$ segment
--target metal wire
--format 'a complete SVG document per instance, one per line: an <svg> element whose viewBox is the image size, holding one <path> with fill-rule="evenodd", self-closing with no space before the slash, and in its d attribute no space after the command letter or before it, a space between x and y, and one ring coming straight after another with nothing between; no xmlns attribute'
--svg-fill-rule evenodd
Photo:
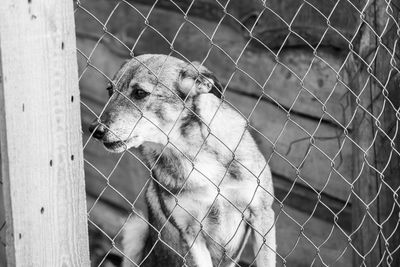
<svg viewBox="0 0 400 267"><path fill-rule="evenodd" d="M93 41L90 52L78 47L78 56L84 64L79 73L82 97L82 109L100 122L100 118L108 106L110 99L97 111L94 104L85 99L84 84L89 72L94 72L105 81L113 82L104 65L96 64L96 53L104 46L116 57L134 58L143 52L139 44L146 34L150 33L159 38L169 47L168 56L178 56L186 61L192 62L179 48L178 39L186 27L193 27L209 44L199 64L207 66L215 51L223 55L234 71L225 80L223 95L240 92L254 100L246 113L227 97L223 98L210 122L205 122L196 115L206 126L211 124L222 105L226 103L241 114L247 123L247 129L267 143L271 152L265 155L268 164L278 159L291 170L290 186L282 197L277 197L259 184L256 190L262 190L274 198L276 204L274 225L278 225L282 216L299 230L293 237L294 243L285 251L275 250L279 262L287 266L295 250L302 246L310 246L315 253L309 260L309 265L334 266L343 263L345 255L350 253L361 265L366 266L373 249L380 246L379 264L391 265L399 255L396 234L399 222L398 185L389 180L390 163L399 159L398 129L400 118L399 104L394 102L389 86L399 74L398 61L398 40L400 32L396 14L398 7L390 0L365 1L335 0L329 13L323 11L312 1L302 0L289 22L265 1L259 1L260 8L251 27L246 26L229 7L234 1L213 1L220 17L215 18L214 29L207 33L190 14L199 0L183 1L169 1L169 7L183 18L174 34L167 34L151 24L151 18L165 1L156 0L144 10L142 1L114 1L106 16L99 17L87 1L76 1L75 16L85 16L87 24L92 23L99 29L95 34L77 24L77 37ZM135 152L127 149L117 157L112 169L107 175L99 164L85 157L86 168L94 171L103 184L88 211L88 219L93 231L97 232L110 244L95 262L99 266L104 265L112 253L128 258L119 243L122 231L131 218L137 216L147 223L151 229L157 232L160 241L185 262L194 243L189 245L189 251L182 256L160 234L167 224L176 208L182 209L202 227L205 217L199 219L182 206L177 197L180 193L172 193L153 177L152 172L168 146L172 147L191 163L193 168L185 179L185 183L193 171L198 172L214 186L218 193L213 202L219 197L234 206L234 203L218 190L232 164L238 164L259 180L260 173L254 173L234 157L240 142L233 149L224 144L233 156L220 183L216 184L193 164L205 143L211 137L223 143L210 129L198 151L193 151L194 157L189 157L169 140L171 132L165 132L142 113L141 118L148 121L164 134L167 143L153 165L148 167ZM151 180L175 198L176 203L164 225L158 230L136 208L145 189ZM125 157L136 159L148 173L148 178L133 201L118 189L111 180ZM100 218L92 218L92 214L104 199L106 192L112 192L128 209L119 226L112 234L104 229ZM288 33L278 47L270 48L255 30L266 14L270 14L287 28ZM216 37L226 21L232 21L242 29L248 38L237 52L236 58L219 43ZM316 43L311 42L294 26L305 9L311 9L321 17L325 28ZM308 205L309 214L302 220L287 207L288 200L299 183L316 196L317 201ZM266 53L274 60L262 81L246 69L250 66L242 65L250 49L258 49L259 53ZM260 118L257 111L267 103L284 116L272 136L254 126ZM318 63L326 67L335 79L326 97L322 97L309 85L313 70ZM119 13L131 11L143 24L134 38L117 34L111 22L119 19ZM275 75L280 72L290 76L299 87L293 96L283 104L271 87ZM298 38L309 60L300 74L285 59L290 38ZM345 34L333 24L333 18L343 3L351 7L358 20L351 35ZM304 170L315 152L329 163L328 171L317 187ZM348 44L340 56L343 60L335 65L325 57L326 44L324 40L333 33ZM327 232L321 240L314 240L308 226L322 207L331 219ZM377 235L369 251L359 247L355 240L367 222L372 223L378 228ZM333 182L341 184L349 193L343 197L341 206L336 209L326 202L325 195ZM366 198L358 187L365 174L366 169L376 177L377 191L374 196ZM364 207L365 211L351 227L345 229L340 221L346 210L352 206ZM337 233L344 237L345 244L337 250L333 260L328 260L322 252ZM380 207L379 200L382 191L392 196L388 215L383 218L375 216L371 210ZM309 117L300 109L305 94L321 109L319 114ZM347 167L343 150L349 146L353 146L353 154L363 158L359 167ZM231 84L238 75L252 83L259 91L243 92ZM330 108L339 87L345 90L337 106L344 118L339 118ZM369 121L370 140L365 145L362 135L355 134L365 121ZM382 80L377 63L382 53L389 56L385 65L390 65ZM243 210L236 208L243 216L241 223L250 226L258 236L266 237L248 221L244 216L251 203ZM377 157L381 140L386 141L389 156L384 160ZM279 143L294 129L302 135L292 140L284 147ZM371 12L378 5L385 5L384 12L379 19L371 20ZM328 136L319 134L327 124L335 130ZM90 134L84 142L84 152L87 153L93 138ZM393 118L391 128L384 126L387 111ZM328 152L324 141L336 144L334 153ZM394 216L398 223L387 233L387 226ZM295 160L290 156L293 151L298 151L300 146L302 156ZM311 129L299 117L313 120L314 125ZM197 114L182 100L183 107L180 117L185 109ZM136 59L144 67L156 77L160 75ZM385 37L394 30L394 37L385 43ZM225 255L237 266L241 266L238 260ZM350 168L353 176L343 173L343 168ZM376 40L365 47L365 40ZM128 97L117 91L135 106L139 109ZM129 259L133 266L142 265ZM228 244L217 244L223 249ZM366 93L371 95L367 103Z"/></svg>

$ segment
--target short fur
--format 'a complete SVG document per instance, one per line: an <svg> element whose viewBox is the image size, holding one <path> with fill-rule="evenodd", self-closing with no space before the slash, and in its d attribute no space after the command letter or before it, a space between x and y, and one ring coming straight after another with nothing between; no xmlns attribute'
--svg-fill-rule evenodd
<svg viewBox="0 0 400 267"><path fill-rule="evenodd" d="M138 217L134 217L125 229L124 238L124 250L129 259L124 259L124 266L134 266L131 261L142 266L195 266L199 267L222 266L233 266L242 246L245 241L246 231L251 230L255 238L254 248L257 266L262 267L275 266L275 240L274 213L271 207L273 200L273 190L270 170L258 148L246 127L247 123L243 117L221 98L223 88L212 73L198 63L187 63L174 57L162 55L143 55L132 59L123 65L114 78L111 99L101 119L101 124L92 126L94 136L102 140L107 149L113 152L121 152L131 147L138 147L148 166L152 171L152 178L146 192L146 199L148 207L148 221L152 226ZM139 88L149 94L142 99L135 98L135 92Z"/></svg>

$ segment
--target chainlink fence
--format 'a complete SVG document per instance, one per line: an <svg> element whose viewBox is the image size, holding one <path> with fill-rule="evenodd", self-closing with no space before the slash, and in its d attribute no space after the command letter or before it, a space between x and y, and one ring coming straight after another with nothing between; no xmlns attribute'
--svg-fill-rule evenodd
<svg viewBox="0 0 400 267"><path fill-rule="evenodd" d="M399 71L398 67L399 7L398 2L385 0L279 1L200 0L106 1L85 0L75 2L75 11L82 112L91 258L93 266L118 266L126 255L121 244L122 233L129 220L137 216L148 224L144 193L150 181L158 183L152 175L153 166L146 166L137 150L131 149L119 154L109 154L87 129L93 120L99 120L108 103L106 86L124 61L145 53L159 53L180 58L188 62L197 61L211 70L223 85L223 101L238 111L247 123L247 128L252 134L272 171L274 186L274 203L277 244L276 254L278 266L398 266L400 241L399 228L399 203L398 199L400 160L398 135L400 115ZM240 259L231 259L235 266L251 266L256 256L248 246L254 241L251 237ZM171 253L177 253L166 240L159 240L171 248ZM131 261L132 266L140 266L140 262ZM149 225L158 233L162 230ZM195 218L200 224L203 218ZM183 259L188 255L177 255ZM182 207L177 200L176 207Z"/></svg>

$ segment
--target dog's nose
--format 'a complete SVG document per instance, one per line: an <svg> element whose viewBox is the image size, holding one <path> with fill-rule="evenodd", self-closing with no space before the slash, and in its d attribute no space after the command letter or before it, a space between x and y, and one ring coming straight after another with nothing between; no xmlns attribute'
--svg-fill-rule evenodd
<svg viewBox="0 0 400 267"><path fill-rule="evenodd" d="M100 140L101 139L103 138L106 132L106 130L103 124L100 124L96 122L97 123L92 123L90 127L89 128L90 133L93 133L93 137Z"/></svg>

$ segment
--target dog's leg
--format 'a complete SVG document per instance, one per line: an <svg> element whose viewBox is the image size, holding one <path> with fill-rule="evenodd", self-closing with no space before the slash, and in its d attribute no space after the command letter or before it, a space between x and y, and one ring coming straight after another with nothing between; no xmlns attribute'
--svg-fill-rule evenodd
<svg viewBox="0 0 400 267"><path fill-rule="evenodd" d="M190 248L190 252L192 256L195 263L195 266L200 267L213 267L210 253L203 238L202 239L200 235L195 239Z"/></svg>
<svg viewBox="0 0 400 267"><path fill-rule="evenodd" d="M126 224L124 228L123 240L122 241L123 247L123 251L125 255L123 261L123 267L130 267L139 265L143 258L143 250L145 246L148 235L149 227L147 223L137 216L132 216ZM135 264L131 263L134 262Z"/></svg>
<svg viewBox="0 0 400 267"><path fill-rule="evenodd" d="M257 213L259 214L254 214L253 226L257 230L253 232L255 237L255 241L253 245L254 252L257 256L256 261L257 267L272 267L276 266L276 242L274 221L274 212L271 207L266 210L262 210ZM260 232L262 235L261 237Z"/></svg>

